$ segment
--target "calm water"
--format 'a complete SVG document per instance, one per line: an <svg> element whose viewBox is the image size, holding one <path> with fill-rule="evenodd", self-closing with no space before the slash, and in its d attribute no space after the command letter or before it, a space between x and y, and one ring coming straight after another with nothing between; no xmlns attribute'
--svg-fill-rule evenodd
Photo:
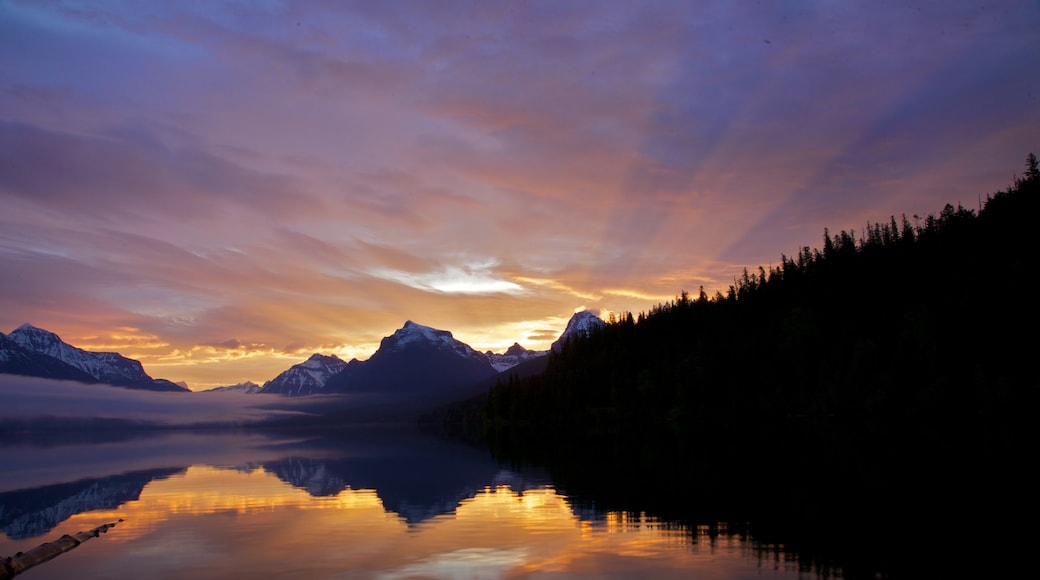
<svg viewBox="0 0 1040 580"><path fill-rule="evenodd" d="M721 524L689 527L665 522L646 514L579 508L543 474L515 472L496 464L482 451L420 435L394 431L360 431L331 439L281 438L252 434L178 432L68 444L60 434L49 441L5 442L0 448L0 557L70 534L123 520L105 534L24 573L18 578L228 578L251 577L363 578L512 578L516 577L663 578L818 578L818 571L755 544Z"/></svg>

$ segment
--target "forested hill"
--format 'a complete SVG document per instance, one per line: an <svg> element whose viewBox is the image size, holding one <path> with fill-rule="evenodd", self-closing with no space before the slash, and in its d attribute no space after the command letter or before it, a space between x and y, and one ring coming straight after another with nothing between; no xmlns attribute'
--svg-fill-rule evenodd
<svg viewBox="0 0 1040 580"><path fill-rule="evenodd" d="M979 210L948 205L936 215L894 218L854 232L824 233L821 249L804 248L794 257L782 256L778 266L746 273L724 294L691 296L684 292L676 300L635 316L625 315L583 340L573 341L552 358L544 374L495 386L487 398L485 417L487 426L533 427L562 434L631 433L667 426L675 429L733 421L833 417L897 420L1003 417L1023 409L1034 409L1038 384L1034 360L1037 309L1031 279L1040 247L1035 223L1040 216L1040 182L1035 155L1029 155L1025 175L1004 191L986 197Z"/></svg>

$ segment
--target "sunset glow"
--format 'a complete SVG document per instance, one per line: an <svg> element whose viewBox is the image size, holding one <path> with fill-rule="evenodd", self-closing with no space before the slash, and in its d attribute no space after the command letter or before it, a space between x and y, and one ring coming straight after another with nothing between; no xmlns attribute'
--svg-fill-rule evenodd
<svg viewBox="0 0 1040 580"><path fill-rule="evenodd" d="M1031 69L1040 50L1040 5L1033 1L978 2L762 3L752 2L472 3L404 1L321 4L288 0L263 4L99 1L82 4L1 0L0 10L0 333L30 322L83 349L118 352L141 361L149 375L187 383L194 390L251 380L260 384L316 352L363 360L407 320L445 330L477 349L501 352L515 341L530 349L548 349L577 307L634 314L686 292L725 290L742 273L820 243L824 229L861 231L868 222L939 212L947 202L975 208L981 196L1008 186L1028 152L1040 150L1040 88Z"/></svg>

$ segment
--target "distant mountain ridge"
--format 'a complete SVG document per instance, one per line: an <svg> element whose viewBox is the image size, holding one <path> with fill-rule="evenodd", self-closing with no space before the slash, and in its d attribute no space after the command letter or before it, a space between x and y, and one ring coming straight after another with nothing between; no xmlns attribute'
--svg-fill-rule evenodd
<svg viewBox="0 0 1040 580"><path fill-rule="evenodd" d="M234 385L213 387L199 392L229 392L249 394L257 393L262 387L251 381L246 381Z"/></svg>
<svg viewBox="0 0 1040 580"><path fill-rule="evenodd" d="M334 355L312 354L306 361L294 365L260 386L250 381L211 389L203 392L265 393L293 397L321 394L351 394L421 400L467 396L475 389L486 389L499 375L508 371L526 375L543 369L550 351L533 351L515 343L503 353L479 352L455 338L450 331L437 329L408 320L402 327L382 340L378 349L369 359L345 362ZM53 333L26 323L6 336L0 333L0 373L109 384L131 388L166 391L190 392L187 388L163 379L153 379L145 373L140 362L112 352L90 352L67 344ZM574 314L553 348L573 338L584 336L604 323L592 310Z"/></svg>
<svg viewBox="0 0 1040 580"><path fill-rule="evenodd" d="M188 392L188 390L165 379L154 379L145 372L140 362L113 352L91 352L67 344L56 334L26 323L0 339L0 373L61 379L90 383L101 383L135 389L178 392Z"/></svg>
<svg viewBox="0 0 1040 580"><path fill-rule="evenodd" d="M354 359L347 364L334 356L315 354L303 363L295 365L267 383L258 392L297 396L344 393L353 394L431 397L469 396L474 389L483 389L499 375L512 369L531 368L520 372L525 375L544 369L544 365L533 362L547 357L550 351L533 351L515 343L501 355L490 351L482 353L455 338L450 331L436 329L408 320L402 327L389 336L383 338L377 351L365 362ZM592 311L586 310L574 314L554 346L579 337L583 337L606 324Z"/></svg>
<svg viewBox="0 0 1040 580"><path fill-rule="evenodd" d="M547 355L548 351L536 351L523 348L519 343L515 343L502 354L493 353L490 349L484 353L493 367L499 372L503 372L527 361L543 357Z"/></svg>

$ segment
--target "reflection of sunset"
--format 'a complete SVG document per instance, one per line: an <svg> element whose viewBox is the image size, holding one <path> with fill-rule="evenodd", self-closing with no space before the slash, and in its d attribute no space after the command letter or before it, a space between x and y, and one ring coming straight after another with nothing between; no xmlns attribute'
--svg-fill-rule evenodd
<svg viewBox="0 0 1040 580"><path fill-rule="evenodd" d="M596 575L652 565L655 570L687 573L698 566L717 565L722 552L750 567L740 540L699 541L708 536L709 529L690 530L664 524L643 514L611 513L594 521L578 518L565 497L549 487L516 492L506 486L488 487L458 504L454 510L409 526L403 518L385 509L376 491L346 489L331 497L314 497L260 468L234 469L194 466L175 476L150 482L138 498L111 510L100 510L75 515L50 534L91 528L100 522L124 520L91 548L81 550L76 558L63 558L47 564L49 572L60 574L65 570L103 576L113 568L138 570L142 575L156 577L192 574L195 568L207 577L292 573L315 578L347 572L393 577L436 576L496 577L548 572Z"/></svg>
<svg viewBox="0 0 1040 580"><path fill-rule="evenodd" d="M494 489L487 488L472 498L462 503L457 510L455 518L461 520L475 518L487 521L513 521L522 527L543 530L560 528L574 528L577 524L577 520L564 498L551 489L540 489L528 490L521 495L511 491L508 486L501 486Z"/></svg>
<svg viewBox="0 0 1040 580"><path fill-rule="evenodd" d="M362 512L376 514L380 519L386 514L374 490L344 490L334 498L314 498L304 491L288 485L260 468L243 471L193 465L185 473L149 483L137 501L130 502L110 511L95 511L71 517L70 524L81 518L85 523L76 525L84 526L99 518L124 518L118 540L129 541L160 526L163 522L183 516L198 516L214 514L230 514L238 516L289 509L294 510L351 510L354 516Z"/></svg>

